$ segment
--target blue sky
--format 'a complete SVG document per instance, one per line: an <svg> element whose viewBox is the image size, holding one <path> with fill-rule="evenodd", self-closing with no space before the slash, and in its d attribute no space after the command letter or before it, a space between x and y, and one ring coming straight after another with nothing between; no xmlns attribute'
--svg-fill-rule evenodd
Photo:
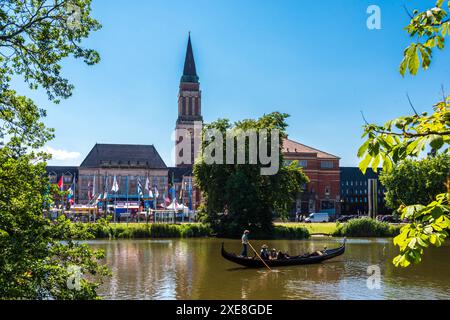
<svg viewBox="0 0 450 320"><path fill-rule="evenodd" d="M76 87L73 97L56 106L49 102L42 92L29 92L22 87L21 91L32 96L49 113L44 123L56 129L56 138L47 144L58 156L49 163L56 165L79 165L96 142L107 143L154 144L167 164L171 165L172 135L177 115L177 93L184 60L188 31L191 31L194 53L203 94L202 109L205 121L209 122L219 118L239 119L254 118L273 111L290 113L289 138L340 156L342 166L357 166L356 152L361 142L362 124L361 109L369 121L383 123L391 118L412 113L405 95L409 93L418 111L428 111L439 98L441 84L450 89L450 50L436 53L430 70L415 77L401 77L397 70L409 38L403 28L409 20L402 6L406 4L410 9L432 5L435 1L381 0L301 1L297 0L269 1L208 1L204 0L180 1L145 1L141 0L117 1L93 0L93 15L104 25L101 30L93 34L84 44L101 52L102 62L92 68L72 59L64 61L64 74ZM379 5L382 13L382 30L370 30L366 28L367 7L372 4Z"/></svg>

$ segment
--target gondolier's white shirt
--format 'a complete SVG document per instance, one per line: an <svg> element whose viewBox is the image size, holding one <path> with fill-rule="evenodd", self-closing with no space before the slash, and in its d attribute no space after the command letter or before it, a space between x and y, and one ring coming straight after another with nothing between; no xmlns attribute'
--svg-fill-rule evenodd
<svg viewBox="0 0 450 320"><path fill-rule="evenodd" d="M242 244L248 244L248 238L247 234L243 234L242 239Z"/></svg>

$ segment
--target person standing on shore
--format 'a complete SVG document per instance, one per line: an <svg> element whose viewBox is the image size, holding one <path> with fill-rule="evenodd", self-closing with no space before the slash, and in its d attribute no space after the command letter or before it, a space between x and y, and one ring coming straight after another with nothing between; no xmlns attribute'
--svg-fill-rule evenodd
<svg viewBox="0 0 450 320"><path fill-rule="evenodd" d="M245 230L243 234L241 239L242 241L243 249L241 253L241 256L246 257L248 256L248 235L250 232L249 230Z"/></svg>

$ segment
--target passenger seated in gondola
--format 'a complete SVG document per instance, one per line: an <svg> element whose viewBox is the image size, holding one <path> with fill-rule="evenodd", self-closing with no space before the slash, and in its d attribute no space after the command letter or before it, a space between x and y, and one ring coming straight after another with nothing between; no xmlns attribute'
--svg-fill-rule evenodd
<svg viewBox="0 0 450 320"><path fill-rule="evenodd" d="M270 256L270 260L276 260L277 258L277 252L275 248L274 247L271 251Z"/></svg>
<svg viewBox="0 0 450 320"><path fill-rule="evenodd" d="M264 244L261 249L260 255L262 259L267 260L268 260L270 255L269 256L268 246L265 244Z"/></svg>
<svg viewBox="0 0 450 320"><path fill-rule="evenodd" d="M323 252L321 251L317 251L313 252L310 256L322 256L323 254Z"/></svg>
<svg viewBox="0 0 450 320"><path fill-rule="evenodd" d="M278 260L283 259L288 259L291 257L286 253L281 252L283 251L279 251L277 255L277 258Z"/></svg>

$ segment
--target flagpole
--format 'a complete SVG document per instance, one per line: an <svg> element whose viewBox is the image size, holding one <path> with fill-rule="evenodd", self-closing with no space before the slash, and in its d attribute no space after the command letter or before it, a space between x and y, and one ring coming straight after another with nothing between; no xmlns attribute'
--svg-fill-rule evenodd
<svg viewBox="0 0 450 320"><path fill-rule="evenodd" d="M193 207L192 204L192 178L189 181L189 208L188 206L189 211L193 210L192 207Z"/></svg>
<svg viewBox="0 0 450 320"><path fill-rule="evenodd" d="M156 221L157 213L157 193L159 196L159 191L158 193L156 182L154 177L154 201L155 217L155 224L157 220Z"/></svg>
<svg viewBox="0 0 450 320"><path fill-rule="evenodd" d="M76 177L74 174L73 185L73 200L75 206L76 203Z"/></svg>
<svg viewBox="0 0 450 320"><path fill-rule="evenodd" d="M126 212L128 216L128 209L129 194L128 196L129 191L129 187L128 174L126 177L126 194L127 192L126 197ZM128 223L128 217L127 218L127 225Z"/></svg>
<svg viewBox="0 0 450 320"><path fill-rule="evenodd" d="M140 196L141 188L142 188L140 180L140 176L138 176L138 190L139 188L138 193L138 209L137 216L138 214L138 218L137 220L139 224L140 222Z"/></svg>

